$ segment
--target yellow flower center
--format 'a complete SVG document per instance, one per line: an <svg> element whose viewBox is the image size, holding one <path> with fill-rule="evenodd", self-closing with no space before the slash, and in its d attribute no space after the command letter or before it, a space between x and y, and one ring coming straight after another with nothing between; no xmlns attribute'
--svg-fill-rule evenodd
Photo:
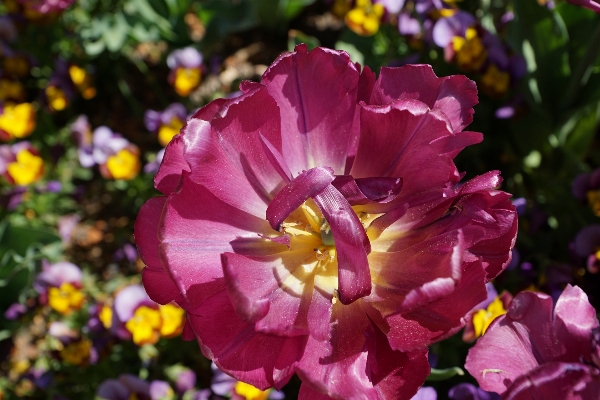
<svg viewBox="0 0 600 400"><path fill-rule="evenodd" d="M481 79L481 83L485 90L490 94L494 96L502 96L507 92L510 81L510 74L507 72L499 70L496 65L492 64L487 69Z"/></svg>
<svg viewBox="0 0 600 400"><path fill-rule="evenodd" d="M181 96L188 96L195 88L199 86L201 79L201 72L200 68L182 68L184 67L176 69L175 74L174 87L176 92Z"/></svg>
<svg viewBox="0 0 600 400"><path fill-rule="evenodd" d="M35 111L33 107L30 103L21 103L16 105L12 104L5 104L3 113L0 116L0 129L7 133L12 138L22 138L27 136L35 129Z"/></svg>
<svg viewBox="0 0 600 400"><path fill-rule="evenodd" d="M455 52L455 56L458 66L464 70L471 71L475 71L481 67L487 55L485 48L480 39L475 28L471 27L466 30L465 37L455 36L452 40L452 45Z"/></svg>
<svg viewBox="0 0 600 400"><path fill-rule="evenodd" d="M500 297L496 297L492 303L484 310L480 310L475 313L473 317L473 324L476 337L482 336L485 332L494 319L506 313L506 311Z"/></svg>
<svg viewBox="0 0 600 400"><path fill-rule="evenodd" d="M357 0L355 7L346 14L345 18L346 26L357 34L363 36L373 36L379 29L380 23L385 11L385 9L383 5L379 3L374 4L369 0Z"/></svg>
<svg viewBox="0 0 600 400"><path fill-rule="evenodd" d="M75 365L83 365L89 360L91 347L92 347L92 342L87 339L82 340L68 344L64 349L60 351L60 355L62 359L68 363Z"/></svg>
<svg viewBox="0 0 600 400"><path fill-rule="evenodd" d="M116 154L109 157L106 163L106 166L111 175L115 179L120 179L129 180L134 178L139 172L141 168L141 164L139 158L128 149L122 149Z"/></svg>
<svg viewBox="0 0 600 400"><path fill-rule="evenodd" d="M16 161L7 164L7 172L17 185L21 185L22 186L30 184L38 180L42 177L44 168L43 160L38 156L33 154L27 149L23 149L16 154Z"/></svg>
<svg viewBox="0 0 600 400"><path fill-rule="evenodd" d="M51 308L62 314L68 314L75 310L81 309L84 300L84 296L82 292L70 283L64 281L59 288L53 287L50 288L48 294L48 301Z"/></svg>
<svg viewBox="0 0 600 400"><path fill-rule="evenodd" d="M170 142L173 137L179 133L185 122L176 117L173 117L170 122L166 125L161 125L158 132L158 138L159 142L162 146L166 146Z"/></svg>
<svg viewBox="0 0 600 400"><path fill-rule="evenodd" d="M99 314L99 318L103 325L106 329L110 329L112 325L112 321L113 313L112 308L105 305L103 305Z"/></svg>
<svg viewBox="0 0 600 400"><path fill-rule="evenodd" d="M136 309L132 318L126 322L125 327L132 335L134 343L138 345L151 344L155 344L160 337L160 331L162 323L160 313L158 310L145 306L141 306Z"/></svg>
<svg viewBox="0 0 600 400"><path fill-rule="evenodd" d="M52 111L60 111L66 108L68 104L68 100L64 91L59 88L55 86L51 85L46 88L45 91L46 96L48 105Z"/></svg>
<svg viewBox="0 0 600 400"><path fill-rule="evenodd" d="M159 311L162 321L162 325L160 331L161 336L169 338L174 337L178 335L183 331L184 323L184 319L185 313L183 309L179 307L172 304L167 304L159 307Z"/></svg>
<svg viewBox="0 0 600 400"><path fill-rule="evenodd" d="M239 381L235 384L234 389L235 393L241 397L246 400L267 400L270 390L263 391L251 385L244 382Z"/></svg>

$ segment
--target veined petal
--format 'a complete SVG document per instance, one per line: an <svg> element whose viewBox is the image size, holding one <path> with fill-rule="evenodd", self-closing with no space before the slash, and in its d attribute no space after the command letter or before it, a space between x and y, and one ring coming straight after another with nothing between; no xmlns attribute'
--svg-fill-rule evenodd
<svg viewBox="0 0 600 400"><path fill-rule="evenodd" d="M263 76L262 82L279 106L281 113L281 129L284 136L282 154L289 166L293 175L317 166L329 166L338 174L343 174L351 135L351 128L355 111L359 73L345 52L319 48L308 51L306 45L298 45L293 53L286 53L280 56L267 70Z"/></svg>
<svg viewBox="0 0 600 400"><path fill-rule="evenodd" d="M254 329L254 324L242 321L236 313L231 303L230 298L226 290L220 290L206 300L199 308L188 314L188 318L193 326L204 354L209 358L213 359L220 369L238 379L251 384L262 390L272 387L280 388L293 376L295 364L302 356L307 336L282 337L260 333Z"/></svg>
<svg viewBox="0 0 600 400"><path fill-rule="evenodd" d="M213 290L220 290L223 283L217 284L223 276L220 255L225 252L239 252L255 254L269 254L287 249L287 247L259 236L271 236L277 232L272 231L267 222L223 202L202 186L197 184L184 174L180 191L172 194L169 198L164 210L159 234L161 258L163 265L167 266L181 293L186 296L192 308L214 292L206 288L202 289L201 284L213 284Z"/></svg>
<svg viewBox="0 0 600 400"><path fill-rule="evenodd" d="M476 86L474 82L461 75L457 75L439 78L435 74L431 66L427 65L409 65L398 68L382 68L378 79L373 88L370 104L381 105L389 104L398 99L414 99L425 103L430 109L442 111L450 121L454 132L461 131L472 122L474 112L473 107L478 103Z"/></svg>
<svg viewBox="0 0 600 400"><path fill-rule="evenodd" d="M401 190L402 186L402 178L360 178L356 179L348 175L336 176L332 184L346 199L352 205L360 205L372 203L387 203L393 200Z"/></svg>
<svg viewBox="0 0 600 400"><path fill-rule="evenodd" d="M146 290L151 299L160 304L166 304L172 302L181 295L178 289L160 260L158 232L159 228L159 223L167 198L165 197L156 197L147 201L141 208L136 219L134 227L134 235L140 257L146 266L142 271L142 279Z"/></svg>
<svg viewBox="0 0 600 400"><path fill-rule="evenodd" d="M169 143L166 148L163 159L154 180L154 184L157 189L167 196L176 190L180 182L182 173L184 171L190 171L190 167L184 157L184 143L181 135L176 135Z"/></svg>
<svg viewBox="0 0 600 400"><path fill-rule="evenodd" d="M278 230L281 224L287 216L300 206L303 202L312 197L327 187L334 179L333 170L328 167L317 167L301 173L277 193L267 208L266 213L266 217L273 229Z"/></svg>
<svg viewBox="0 0 600 400"><path fill-rule="evenodd" d="M371 250L369 240L363 227L357 216L341 193L331 185L329 185L315 196L314 200L322 212L330 226L335 242L338 264L338 287L340 301L344 304L348 304L371 293L371 279L367 255Z"/></svg>
<svg viewBox="0 0 600 400"><path fill-rule="evenodd" d="M235 310L241 318L250 322L255 322L255 329L259 332L281 336L313 335L319 340L326 340L328 332L327 327L331 312L331 298L327 298L314 288L313 276L303 268L302 263L307 256L305 252L287 252L276 255L261 257L246 257L230 253L223 254L225 278L233 283L227 287ZM248 304L256 306L260 313L252 313L253 308L247 307ZM261 304L270 305L263 310ZM259 318L249 318L255 315Z"/></svg>

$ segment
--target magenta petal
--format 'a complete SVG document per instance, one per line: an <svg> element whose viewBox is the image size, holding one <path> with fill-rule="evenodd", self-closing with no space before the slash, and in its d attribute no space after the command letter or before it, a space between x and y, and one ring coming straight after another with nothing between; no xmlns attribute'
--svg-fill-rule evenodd
<svg viewBox="0 0 600 400"><path fill-rule="evenodd" d="M267 208L266 213L266 218L274 229L278 230L281 224L287 216L300 206L303 202L312 197L329 185L334 179L333 170L328 167L317 167L301 173L283 188L273 199Z"/></svg>
<svg viewBox="0 0 600 400"><path fill-rule="evenodd" d="M351 135L351 128L355 111L359 73L347 53L323 48L316 48L308 52L306 45L298 45L293 53L284 53L266 70L261 81L278 104L281 114L281 129L284 136L282 154L293 174L318 166L329 166L338 174L343 174Z"/></svg>
<svg viewBox="0 0 600 400"><path fill-rule="evenodd" d="M167 195L175 191L179 184L181 177L182 171L190 171L190 167L184 157L184 143L181 135L176 135L169 143L166 148L162 162L154 179L154 184L156 188L164 194Z"/></svg>
<svg viewBox="0 0 600 400"><path fill-rule="evenodd" d="M226 253L221 255L221 258L226 285L229 294L237 314L246 322L255 322L263 318L269 311L269 303L268 299L258 299L254 301L245 296L239 289L240 285L236 271L229 261Z"/></svg>
<svg viewBox="0 0 600 400"><path fill-rule="evenodd" d="M256 322L255 329L259 332L281 336L288 336L307 335L309 332L323 341L328 336L326 331L331 311L331 299L323 298L308 279L301 288L299 293L300 285L293 287L294 293L286 285L289 279L295 280L293 275L302 274L302 265L296 260L302 255L285 252L278 255L259 257L246 257L231 253L227 253L223 256L227 263L223 268L227 279L234 278L235 287L228 287L230 296L234 307L242 319L252 322ZM260 318L252 319L246 318L248 305L258 308L264 302L268 304Z"/></svg>
<svg viewBox="0 0 600 400"><path fill-rule="evenodd" d="M205 301L199 308L188 314L188 318L193 326L204 354L215 362L220 369L238 379L249 383L263 390L273 386L280 388L290 379L294 372L294 367L302 355L306 341L306 336L282 337L255 332L254 324L245 322L240 319L233 308L227 291L223 290L216 293Z"/></svg>
<svg viewBox="0 0 600 400"><path fill-rule="evenodd" d="M338 269L339 299L344 304L348 304L371 293L371 278L367 256L370 251L370 242L360 221L342 194L331 185L329 185L314 197L314 201L319 207L330 226L335 241L338 263Z"/></svg>
<svg viewBox="0 0 600 400"><path fill-rule="evenodd" d="M332 184L346 199L352 205L362 205L374 202L381 203L387 203L393 200L401 190L402 184L402 178L362 178L356 179L348 175L336 176Z"/></svg>
<svg viewBox="0 0 600 400"><path fill-rule="evenodd" d="M260 133L261 144L262 143L264 151L272 165L286 183L292 179L292 175L283 158L279 151Z"/></svg>
<svg viewBox="0 0 600 400"><path fill-rule="evenodd" d="M142 271L142 280L145 288L150 298L160 304L166 304L178 298L181 294L162 264L159 253L159 241L158 237L159 223L167 197L156 197L147 201L140 210L136 219L134 227L134 234L140 257L146 266Z"/></svg>
<svg viewBox="0 0 600 400"><path fill-rule="evenodd" d="M478 103L476 86L474 82L461 75L438 78L433 71L432 67L428 65L409 65L398 68L382 68L379 78L375 84L371 98L370 104L382 105L389 104L398 99L413 99L421 101L433 110L438 110L444 113L451 123L454 132L460 132L473 121L473 107Z"/></svg>
<svg viewBox="0 0 600 400"><path fill-rule="evenodd" d="M552 362L543 365L517 378L507 391L503 396L503 400L558 399L581 400L596 400L600 399L600 373L589 366L578 363L568 363Z"/></svg>

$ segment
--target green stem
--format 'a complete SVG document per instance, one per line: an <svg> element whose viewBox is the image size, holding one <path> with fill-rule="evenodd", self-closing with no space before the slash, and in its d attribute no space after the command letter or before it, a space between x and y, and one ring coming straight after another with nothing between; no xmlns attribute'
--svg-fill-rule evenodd
<svg viewBox="0 0 600 400"><path fill-rule="evenodd" d="M590 38L587 49L572 74L571 79L567 87L564 104L565 108L569 108L576 99L580 89L585 84L584 79L600 53L600 23L599 23Z"/></svg>

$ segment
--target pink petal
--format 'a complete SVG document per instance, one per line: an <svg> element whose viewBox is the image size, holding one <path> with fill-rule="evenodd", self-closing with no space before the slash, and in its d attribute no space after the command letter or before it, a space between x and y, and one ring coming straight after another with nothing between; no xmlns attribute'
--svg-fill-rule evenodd
<svg viewBox="0 0 600 400"><path fill-rule="evenodd" d="M473 121L473 106L478 103L476 83L461 75L438 78L429 65L409 65L398 68L382 68L378 79L374 87L369 104L380 105L389 104L398 99L414 99L425 103L429 108L443 112L449 120L455 133L461 131Z"/></svg>
<svg viewBox="0 0 600 400"><path fill-rule="evenodd" d="M182 171L190 171L190 167L184 157L184 143L181 135L176 135L169 143L166 148L162 162L154 179L154 184L156 188L164 194L168 195L176 190L180 182Z"/></svg>
<svg viewBox="0 0 600 400"><path fill-rule="evenodd" d="M164 268L160 259L158 233L159 223L163 209L167 199L166 197L156 197L147 201L141 208L136 219L134 227L134 235L140 257L146 266L142 271L142 278L146 291L152 300L160 304L166 304L176 299L181 295L177 287L166 270Z"/></svg>
<svg viewBox="0 0 600 400"><path fill-rule="evenodd" d="M445 122L429 112L424 103L402 101L386 106L363 106L361 110L361 135L358 149L351 173L354 178L381 177L401 177L404 183L399 197L404 198L409 195L445 185L450 181L455 180L456 170L451 158L444 155L447 151L448 143L437 139L451 135Z"/></svg>
<svg viewBox="0 0 600 400"><path fill-rule="evenodd" d="M294 336L311 334L321 340L326 339L328 334L327 327L331 312L331 298L327 298L314 288L313 281L314 277L307 277L305 282L300 286L288 287L289 280L295 280L294 276L303 274L301 262L307 255L287 251L278 255L259 257L246 257L230 253L225 253L223 266L225 276L228 281L228 290L234 307L239 316L245 321L256 322L255 329L259 332L281 336ZM261 312L255 314L253 307ZM268 307L262 308L265 302Z"/></svg>
<svg viewBox="0 0 600 400"><path fill-rule="evenodd" d="M184 173L180 191L171 195L164 209L159 236L162 262L169 270L181 293L185 295L193 308L215 291L223 289L221 258L223 252L236 252L244 254L270 254L288 249L283 245L260 237L259 235L270 236L276 234L264 219L258 218L223 202L202 186L196 184Z"/></svg>
<svg viewBox="0 0 600 400"><path fill-rule="evenodd" d="M267 208L266 217L273 229L278 230L282 222L296 209L305 201L325 189L334 179L333 170L328 167L317 167L301 173L277 193Z"/></svg>
<svg viewBox="0 0 600 400"><path fill-rule="evenodd" d="M359 74L346 53L318 47L308 53L305 45L298 45L293 53L286 53L280 56L267 70L263 76L262 82L279 106L281 114L281 129L284 136L282 154L294 175L317 166L329 166L338 174L343 174L352 133L351 128L355 111L356 99Z"/></svg>
<svg viewBox="0 0 600 400"><path fill-rule="evenodd" d="M367 255L371 250L369 240L363 227L356 214L341 193L331 185L329 185L314 197L315 202L322 212L330 226L335 242L338 265L338 281L339 299L344 304L348 304L371 293L371 279Z"/></svg>
<svg viewBox="0 0 600 400"><path fill-rule="evenodd" d="M220 369L238 379L251 384L263 390L273 386L280 388L293 376L295 363L301 358L306 341L306 336L287 337L287 338L263 334L255 331L254 324L242 321L234 310L226 290L222 290L210 297L197 309L190 313L188 317L193 326L204 354L215 362Z"/></svg>
<svg viewBox="0 0 600 400"><path fill-rule="evenodd" d="M397 196L401 189L402 185L402 178L362 178L356 179L348 175L336 176L332 184L346 199L352 205L356 205L367 204L375 202L380 203L387 203L391 201Z"/></svg>

